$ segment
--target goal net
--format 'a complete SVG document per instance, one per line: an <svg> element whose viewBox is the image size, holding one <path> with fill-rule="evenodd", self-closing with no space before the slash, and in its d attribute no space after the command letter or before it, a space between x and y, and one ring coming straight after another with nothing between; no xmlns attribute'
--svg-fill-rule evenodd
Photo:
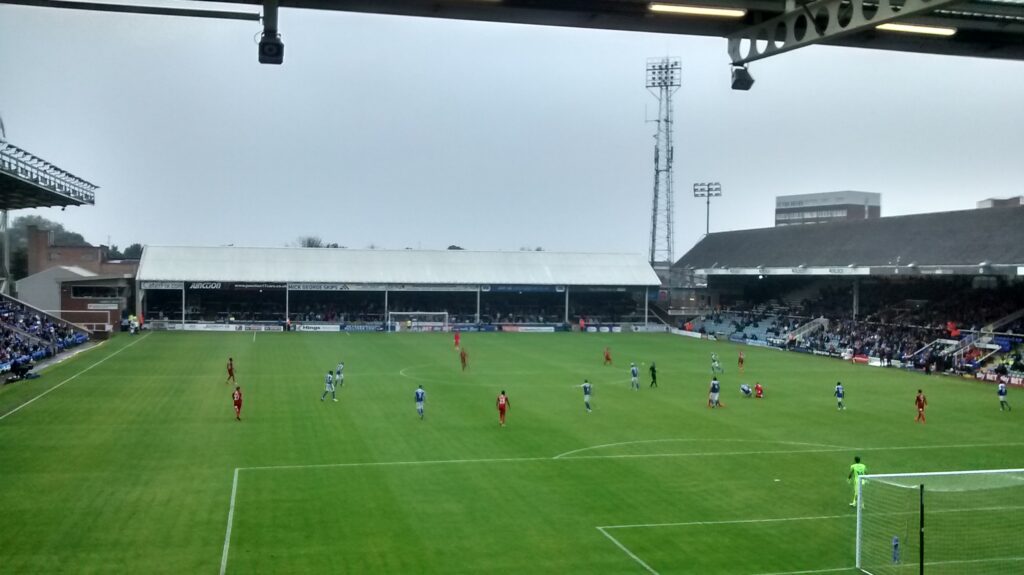
<svg viewBox="0 0 1024 575"><path fill-rule="evenodd" d="M388 312L387 330L390 332L404 332L408 331L417 332L449 331L449 316L448 312Z"/></svg>
<svg viewBox="0 0 1024 575"><path fill-rule="evenodd" d="M866 475L861 477L857 511L856 566L860 571L871 575L948 574L995 575L1024 573L1024 478L1024 469L993 470L910 474Z"/></svg>

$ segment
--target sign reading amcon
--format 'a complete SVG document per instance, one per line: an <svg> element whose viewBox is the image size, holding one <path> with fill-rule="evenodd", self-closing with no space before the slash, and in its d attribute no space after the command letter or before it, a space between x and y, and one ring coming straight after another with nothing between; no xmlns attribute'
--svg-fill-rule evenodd
<svg viewBox="0 0 1024 575"><path fill-rule="evenodd" d="M870 275L870 267L799 267L785 268L773 267L757 268L724 267L720 268L707 268L693 270L696 275L824 275L863 276Z"/></svg>

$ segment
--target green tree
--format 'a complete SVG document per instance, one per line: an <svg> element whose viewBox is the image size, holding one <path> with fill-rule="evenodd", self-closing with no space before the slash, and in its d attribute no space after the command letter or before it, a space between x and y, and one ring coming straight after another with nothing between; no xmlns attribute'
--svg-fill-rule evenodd
<svg viewBox="0 0 1024 575"><path fill-rule="evenodd" d="M53 241L54 245L83 246L90 245L82 235L65 229L61 224L36 215L27 215L16 218L12 221L8 232L11 244L11 273L15 280L25 277L28 271L27 240L27 228L33 225L41 229L53 232Z"/></svg>
<svg viewBox="0 0 1024 575"><path fill-rule="evenodd" d="M139 243L134 243L125 248L122 256L126 259L140 259L143 251L143 246Z"/></svg>

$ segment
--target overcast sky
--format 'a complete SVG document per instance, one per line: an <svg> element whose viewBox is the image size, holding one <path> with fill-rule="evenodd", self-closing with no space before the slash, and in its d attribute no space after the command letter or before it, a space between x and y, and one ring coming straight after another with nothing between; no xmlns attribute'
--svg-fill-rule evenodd
<svg viewBox="0 0 1024 575"><path fill-rule="evenodd" d="M691 197L693 181L721 181L725 196L712 202L711 231L772 226L775 195L853 189L882 193L883 216L971 208L978 199L1024 194L1024 63L811 46L752 65L757 84L749 93L730 90L724 39L288 10L280 14L287 59L282 67L257 64L257 23L111 14L0 5L0 107L9 141L101 186L94 206L37 211L98 243L281 246L309 234L350 247L443 248L453 243L470 249L513 250L526 246L562 251L646 252L649 238L653 161L655 99L644 88L644 64L650 56L681 56L684 83L676 98L676 258L704 233L704 203Z"/></svg>

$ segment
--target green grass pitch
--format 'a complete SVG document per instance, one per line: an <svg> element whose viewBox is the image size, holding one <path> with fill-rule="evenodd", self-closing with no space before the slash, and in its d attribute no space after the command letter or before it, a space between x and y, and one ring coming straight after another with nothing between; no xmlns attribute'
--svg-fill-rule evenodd
<svg viewBox="0 0 1024 575"><path fill-rule="evenodd" d="M648 573L753 574L798 572L852 573L855 523L846 476L853 455L860 454L871 473L1023 467L1024 440L1018 440L1018 412L999 413L994 387L957 379L849 365L841 361L746 347L747 373L736 373L736 346L659 334L463 334L471 368L463 373L448 334L153 334L120 337L45 371L43 378L0 388L0 573L353 573ZM711 351L723 358L723 410L706 408ZM337 403L320 401L323 374L343 358L347 376ZM223 365L233 355L245 399L241 422L235 421ZM930 404L927 425L913 424L916 388L925 388ZM512 401L507 428L498 427L495 397L504 388ZM419 383L428 391L425 421L416 416L412 393ZM831 393L837 378L846 385L848 410L838 413ZM585 413L579 385L585 377L594 384L593 413ZM766 399L742 399L738 385L764 383ZM629 361L643 362L640 392L629 390ZM659 368L659 389L648 388L647 368L653 359ZM614 367L601 365L604 346L611 346ZM10 413L49 388L53 391Z"/></svg>

